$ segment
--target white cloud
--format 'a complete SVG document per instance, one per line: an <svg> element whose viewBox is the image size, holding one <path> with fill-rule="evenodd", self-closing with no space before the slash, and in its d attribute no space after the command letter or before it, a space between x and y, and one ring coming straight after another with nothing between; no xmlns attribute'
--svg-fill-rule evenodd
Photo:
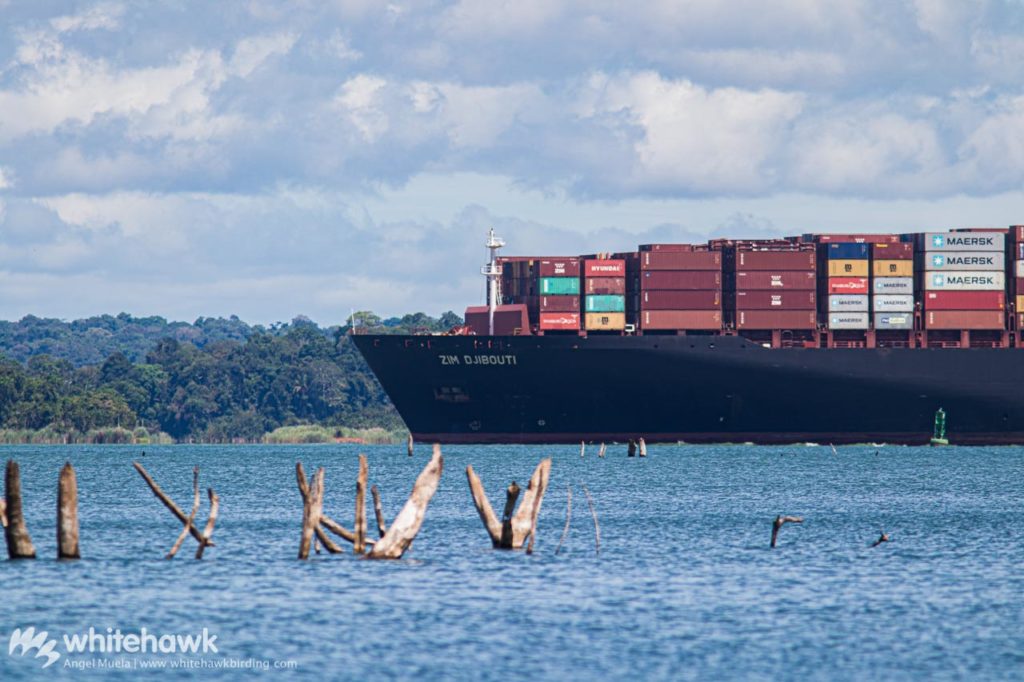
<svg viewBox="0 0 1024 682"><path fill-rule="evenodd" d="M389 119L378 95L388 83L383 79L365 74L360 74L346 81L339 91L334 101L361 134L365 141L372 143L389 129Z"/></svg>
<svg viewBox="0 0 1024 682"><path fill-rule="evenodd" d="M103 2L95 5L87 10L75 15L67 15L55 18L50 21L50 25L59 33L64 33L81 30L95 30L99 29L116 30L120 25L121 18L125 11L124 5L118 3Z"/></svg>
<svg viewBox="0 0 1024 682"><path fill-rule="evenodd" d="M272 35L247 37L240 40L236 46L229 65L229 71L233 74L243 78L247 77L257 68L272 57L288 54L298 39L297 33L279 33Z"/></svg>
<svg viewBox="0 0 1024 682"><path fill-rule="evenodd" d="M12 188L14 184L14 179L13 172L9 167L0 166L0 190L3 190Z"/></svg>

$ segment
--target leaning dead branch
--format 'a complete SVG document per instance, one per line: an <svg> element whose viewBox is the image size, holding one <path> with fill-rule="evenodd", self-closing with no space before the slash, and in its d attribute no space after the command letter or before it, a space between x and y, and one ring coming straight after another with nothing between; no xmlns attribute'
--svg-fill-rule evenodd
<svg viewBox="0 0 1024 682"><path fill-rule="evenodd" d="M521 549L534 531L542 499L547 486L551 463L551 458L541 461L536 468L517 511L512 514L521 491L514 481L506 491L506 503L500 524L494 513L479 478L471 466L467 466L466 472L473 501L495 548L506 549Z"/></svg>
<svg viewBox="0 0 1024 682"><path fill-rule="evenodd" d="M779 531L785 523L803 523L803 517L787 516L778 515L774 520L773 524L770 547L775 549L776 545L776 542Z"/></svg>
<svg viewBox="0 0 1024 682"><path fill-rule="evenodd" d="M356 541L356 536L354 532L346 528L322 511L322 499L321 508L317 524L312 528L316 539L330 554L341 553L345 551L327 535L328 531L338 537L354 545ZM304 512L310 492L310 485L301 462L296 462L296 481L304 506ZM372 545L375 541L365 538L365 545Z"/></svg>
<svg viewBox="0 0 1024 682"><path fill-rule="evenodd" d="M399 559L413 542L421 527L427 507L437 489L443 469L443 459L440 446L435 443L431 459L417 478L407 502L392 522L390 527L385 534L376 544L367 556L372 559Z"/></svg>
<svg viewBox="0 0 1024 682"><path fill-rule="evenodd" d="M595 552L599 554L600 550L600 530L598 518L592 498L587 487L584 484L582 487L588 502L588 506L593 520L595 531Z"/></svg>
<svg viewBox="0 0 1024 682"><path fill-rule="evenodd" d="M12 460L8 460L6 465L5 484L7 524L4 529L9 559L34 559L36 555L35 549L28 532L23 512L20 479L20 472L18 464Z"/></svg>
<svg viewBox="0 0 1024 682"><path fill-rule="evenodd" d="M385 537L387 526L383 513L380 495L379 491L376 485L372 485L371 489L376 521L378 528L379 537Z"/></svg>
<svg viewBox="0 0 1024 682"><path fill-rule="evenodd" d="M79 532L76 473L69 461L62 467L59 478L57 502L57 553L58 559L80 559L79 540Z"/></svg>
<svg viewBox="0 0 1024 682"><path fill-rule="evenodd" d="M193 473L193 478L194 500L191 512L185 523L185 526L171 549L165 557L167 559L172 559L177 553L193 525L195 517L198 511L200 504L200 497L198 481L199 473L199 468L194 466Z"/></svg>
<svg viewBox="0 0 1024 682"><path fill-rule="evenodd" d="M207 523L202 533L204 540L199 545L196 551L195 559L202 559L205 548L211 544L210 539L212 536L219 511L219 498L212 488L207 488L210 505L210 510Z"/></svg>
<svg viewBox="0 0 1024 682"><path fill-rule="evenodd" d="M205 547L211 547L216 545L211 538L219 509L219 499L212 489L208 489L208 495L211 503L210 514L204 531L200 532L194 521L200 504L198 482L199 468L194 466L193 475L193 497L194 501L191 514L187 517L138 462L133 462L134 467L146 482L154 494L172 513L184 526L180 536L165 558L170 559L176 554L184 540L185 536L190 534L196 539L200 546L195 558L201 558Z"/></svg>
<svg viewBox="0 0 1024 682"><path fill-rule="evenodd" d="M568 535L570 528L572 505L572 489L570 484L567 488L567 501L566 520L562 535L556 548L555 553L557 555Z"/></svg>
<svg viewBox="0 0 1024 682"><path fill-rule="evenodd" d="M156 497L163 503L182 524L186 523L188 517L184 513L164 492L157 484L139 462L133 462L133 466L140 474ZM202 543L204 540L198 529L193 525L189 525L189 533L198 541ZM209 541L206 546L216 546L213 542Z"/></svg>

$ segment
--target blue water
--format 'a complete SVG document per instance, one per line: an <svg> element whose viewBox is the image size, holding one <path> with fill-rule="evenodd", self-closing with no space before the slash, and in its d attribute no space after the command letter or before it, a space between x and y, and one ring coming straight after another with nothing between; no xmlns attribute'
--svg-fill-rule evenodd
<svg viewBox="0 0 1024 682"><path fill-rule="evenodd" d="M806 447L652 447L647 459L627 458L623 446L611 447L605 460L571 447L446 447L445 472L420 534L405 561L365 562L349 554L296 561L302 512L293 465L326 466L326 512L351 527L358 451L369 454L370 480L382 489L386 517L394 517L430 451L425 446L410 460L402 447L314 446L148 446L142 463L185 509L190 505L192 465L201 466L201 485L214 486L223 501L213 548L197 563L191 538L174 561L162 560L181 528L130 467L139 447L4 447L21 465L27 517L40 560L0 563L0 680L109 677L111 668L74 669L65 664L180 664L270 666L163 670L161 675L214 679L247 677L485 679L1024 679L1024 448L942 448ZM10 631L32 625L55 638L88 630L188 634L206 629L216 637L217 654L67 654L45 671L38 659L6 655ZM470 500L464 469L471 462L500 513L504 487L513 479L524 485L541 455L553 455L550 488L541 512L535 555L493 550ZM67 458L76 466L79 482L82 561L56 562L54 514L57 471ZM805 523L783 527L776 550L768 549L772 518L779 513L802 515ZM571 533L560 555L553 554L565 520L567 484L574 490ZM581 485L590 487L602 529L600 555ZM869 548L883 527L892 542Z"/></svg>

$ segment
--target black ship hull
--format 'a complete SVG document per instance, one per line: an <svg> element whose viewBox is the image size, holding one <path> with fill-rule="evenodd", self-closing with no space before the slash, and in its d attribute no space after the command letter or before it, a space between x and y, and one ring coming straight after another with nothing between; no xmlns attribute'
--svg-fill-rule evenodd
<svg viewBox="0 0 1024 682"><path fill-rule="evenodd" d="M1024 353L1009 349L769 349L740 337L650 336L526 336L522 337L357 335L353 339L417 441L449 443L540 443L619 442L643 437L647 442L859 443L872 442L922 444L930 440L937 408L946 409L950 442L956 444L1024 444Z"/></svg>

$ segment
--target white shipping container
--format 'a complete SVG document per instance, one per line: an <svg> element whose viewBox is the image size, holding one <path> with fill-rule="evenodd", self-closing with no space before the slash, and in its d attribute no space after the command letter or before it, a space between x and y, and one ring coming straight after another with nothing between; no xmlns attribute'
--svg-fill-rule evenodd
<svg viewBox="0 0 1024 682"><path fill-rule="evenodd" d="M1006 235L999 232L960 232L958 233L927 233L924 237L924 243L925 251L992 251L1005 252Z"/></svg>
<svg viewBox="0 0 1024 682"><path fill-rule="evenodd" d="M1004 252L933 252L926 255L925 260L925 271L987 271L991 270L1002 271L1005 266Z"/></svg>
<svg viewBox="0 0 1024 682"><path fill-rule="evenodd" d="M1017 260L1015 263L1015 271L1016 277L1024 277L1024 264L1024 260Z"/></svg>
<svg viewBox="0 0 1024 682"><path fill-rule="evenodd" d="M830 312L867 312L869 309L869 297L866 295L830 295L828 304Z"/></svg>
<svg viewBox="0 0 1024 682"><path fill-rule="evenodd" d="M829 321L829 328L843 330L853 330L868 329L870 322L870 315L866 312L851 312L849 313L830 313L828 317Z"/></svg>
<svg viewBox="0 0 1024 682"><path fill-rule="evenodd" d="M1005 286L1005 274L1001 272L961 272L930 272L926 274L924 281L926 290L972 290L976 291L993 290L1003 290Z"/></svg>
<svg viewBox="0 0 1024 682"><path fill-rule="evenodd" d="M874 312L913 312L914 308L914 300L912 295L875 295L872 300L872 304Z"/></svg>
<svg viewBox="0 0 1024 682"><path fill-rule="evenodd" d="M891 329L900 330L908 330L913 329L913 315L910 313L876 313L874 316L874 325L876 329L881 330Z"/></svg>
<svg viewBox="0 0 1024 682"><path fill-rule="evenodd" d="M873 279L873 292L876 294L912 294L914 289L913 286L913 278L909 277L881 277Z"/></svg>

